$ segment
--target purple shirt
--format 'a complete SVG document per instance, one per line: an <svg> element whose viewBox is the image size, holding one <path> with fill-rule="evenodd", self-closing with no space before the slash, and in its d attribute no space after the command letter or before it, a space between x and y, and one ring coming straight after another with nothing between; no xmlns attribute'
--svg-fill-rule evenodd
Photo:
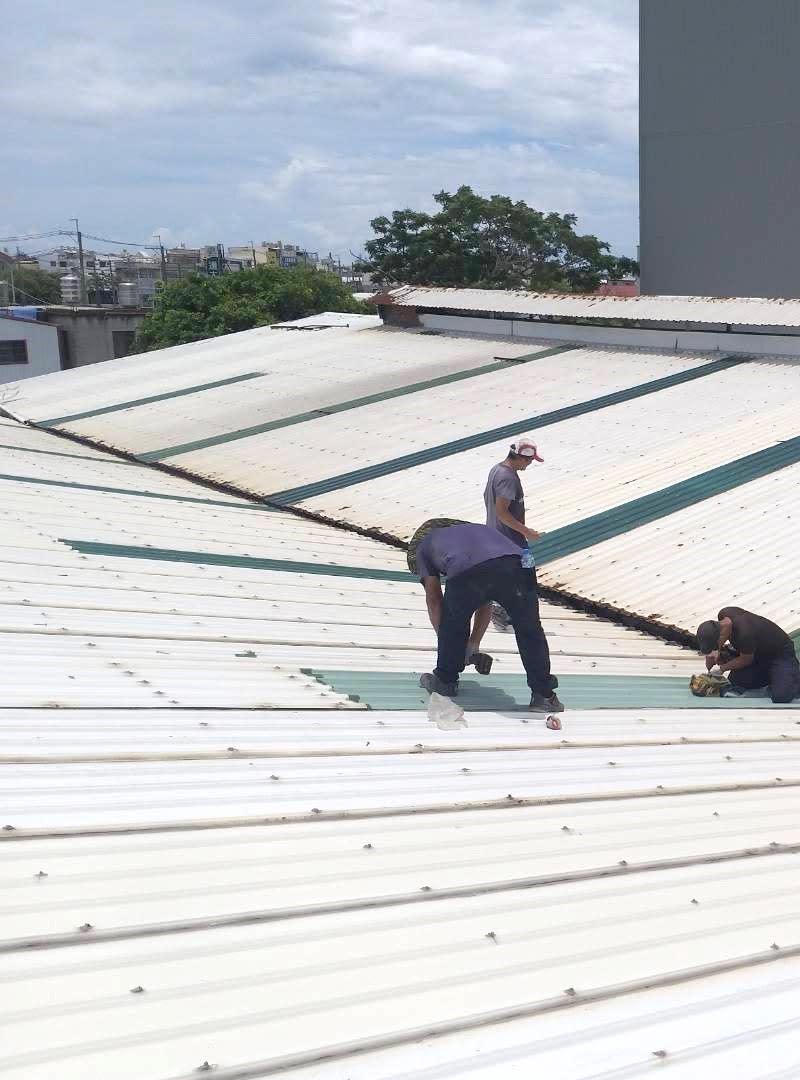
<svg viewBox="0 0 800 1080"><path fill-rule="evenodd" d="M425 537L417 549L417 573L420 578L435 576L455 577L486 561L510 555L521 558L520 547L497 531L485 525L465 523L435 529Z"/></svg>

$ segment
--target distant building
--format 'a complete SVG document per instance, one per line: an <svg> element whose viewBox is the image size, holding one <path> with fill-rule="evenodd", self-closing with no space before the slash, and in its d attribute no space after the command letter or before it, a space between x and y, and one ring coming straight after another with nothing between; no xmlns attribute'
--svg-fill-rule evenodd
<svg viewBox="0 0 800 1080"><path fill-rule="evenodd" d="M62 361L61 366L67 368L84 366L127 355L131 352L137 330L147 312L144 308L109 306L104 307L52 305L38 308L38 321L59 328L62 334L61 353Z"/></svg>
<svg viewBox="0 0 800 1080"><path fill-rule="evenodd" d="M19 313L21 309L8 308L5 313L0 312L0 384L51 373L65 367L64 358L65 341L59 328ZM0 386L0 409L3 404L3 394ZM36 310L25 308L25 312L31 314Z"/></svg>
<svg viewBox="0 0 800 1080"><path fill-rule="evenodd" d="M605 282L599 286L594 295L624 297L630 297L639 296L639 282L631 278L616 282Z"/></svg>

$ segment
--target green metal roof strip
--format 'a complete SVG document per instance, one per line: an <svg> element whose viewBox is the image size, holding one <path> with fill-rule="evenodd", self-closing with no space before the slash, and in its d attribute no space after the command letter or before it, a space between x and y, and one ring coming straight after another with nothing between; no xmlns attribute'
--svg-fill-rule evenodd
<svg viewBox="0 0 800 1080"><path fill-rule="evenodd" d="M176 502L184 504L195 504L234 509L252 510L264 512L273 512L272 508L262 503L236 502L228 502L221 500L191 496L185 496L141 490L105 486L11 474L0 474L0 481L18 482L41 486L100 492L107 494L116 494Z"/></svg>
<svg viewBox="0 0 800 1080"><path fill-rule="evenodd" d="M706 708L739 709L800 709L800 701L784 706L774 706L768 696L750 696L718 698L697 698L690 693L687 678L662 676L559 675L559 694L567 707L565 722L571 709L702 709ZM362 671L306 669L305 673L311 675L337 693L363 703L376 710L415 710L427 707L427 695L418 685L419 672ZM493 675L485 677L461 677L457 702L467 711L504 711L527 709L531 694L524 675ZM557 672L558 658L554 656L554 667Z"/></svg>
<svg viewBox="0 0 800 1080"><path fill-rule="evenodd" d="M38 427L47 428L70 422L108 414L157 402L185 396L225 386L266 376L269 372L251 372L202 384L181 388L155 395L121 402L106 406L36 422Z"/></svg>
<svg viewBox="0 0 800 1080"><path fill-rule="evenodd" d="M271 571L292 572L313 575L375 580L408 582L417 580L407 572L340 565L230 555L207 552L167 549L59 538L60 542L65 544L80 554L221 566Z"/></svg>
<svg viewBox="0 0 800 1080"><path fill-rule="evenodd" d="M795 437L725 464L650 494L552 531L535 544L536 563L541 565L592 546L715 496L749 483L759 478L800 462L800 437Z"/></svg>
<svg viewBox="0 0 800 1080"><path fill-rule="evenodd" d="M283 505L292 505L314 497L450 456L516 435L521 429L534 428L540 430L544 427L708 376L749 361L749 357L726 357L678 373L531 417L521 418L513 423L475 434L447 443L423 449L414 453L265 496L269 501Z"/></svg>
<svg viewBox="0 0 800 1080"><path fill-rule="evenodd" d="M119 458L110 457L104 458L91 455L72 454L60 451L44 450L37 447L0 443L0 449L5 449L27 453L31 453L41 455L68 458L85 462L88 461L99 462L103 464L131 466L136 463Z"/></svg>
<svg viewBox="0 0 800 1080"><path fill-rule="evenodd" d="M497 359L493 362L480 367L457 372L360 397L234 431L164 448L137 454L138 461L156 461L254 436L334 414L468 379L507 368L510 363L527 363L535 359L541 359L577 349L580 345L561 345L513 359Z"/></svg>

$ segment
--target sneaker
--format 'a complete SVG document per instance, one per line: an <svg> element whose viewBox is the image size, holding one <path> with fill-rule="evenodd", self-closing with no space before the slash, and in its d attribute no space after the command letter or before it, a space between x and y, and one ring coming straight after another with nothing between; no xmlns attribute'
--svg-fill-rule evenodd
<svg viewBox="0 0 800 1080"><path fill-rule="evenodd" d="M493 663L493 657L489 654L478 651L467 654L465 662L467 666L474 666L479 674L484 675L488 675L491 671Z"/></svg>
<svg viewBox="0 0 800 1080"><path fill-rule="evenodd" d="M505 610L499 604L494 604L492 609L491 624L495 630L502 633L507 632L512 628L511 620Z"/></svg>
<svg viewBox="0 0 800 1080"><path fill-rule="evenodd" d="M442 696L452 698L457 695L457 683L448 684L443 682L433 673L425 673L420 676L419 685L429 693L436 693Z"/></svg>
<svg viewBox="0 0 800 1080"><path fill-rule="evenodd" d="M563 712L565 707L554 692L550 695L545 695L534 691L531 696L529 707L529 711L552 714Z"/></svg>

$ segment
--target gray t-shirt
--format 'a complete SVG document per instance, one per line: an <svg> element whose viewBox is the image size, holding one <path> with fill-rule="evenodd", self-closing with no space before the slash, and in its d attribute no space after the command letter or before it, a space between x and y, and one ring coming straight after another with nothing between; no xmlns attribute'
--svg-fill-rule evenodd
<svg viewBox="0 0 800 1080"><path fill-rule="evenodd" d="M416 551L417 574L420 578L435 576L455 577L481 563L505 556L522 557L519 547L495 530L480 524L464 523L435 529L423 539Z"/></svg>
<svg viewBox="0 0 800 1080"><path fill-rule="evenodd" d="M511 540L520 547L526 547L527 541L524 536L497 519L496 510L496 497L509 499L509 513L523 525L525 520L524 494L517 471L501 462L492 468L489 474L484 494L484 500L486 508L486 524Z"/></svg>

